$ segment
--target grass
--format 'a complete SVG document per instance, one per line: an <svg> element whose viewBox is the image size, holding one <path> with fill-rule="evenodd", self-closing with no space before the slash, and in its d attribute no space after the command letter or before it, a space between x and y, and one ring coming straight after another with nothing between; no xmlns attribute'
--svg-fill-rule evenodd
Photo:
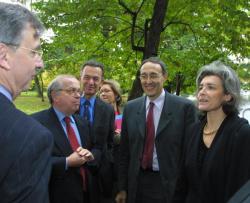
<svg viewBox="0 0 250 203"><path fill-rule="evenodd" d="M18 96L14 102L16 107L26 113L29 114L36 113L34 112L40 111L49 107L50 105L45 95L45 101L43 102L41 98L37 97L35 92L30 92L30 91L28 92L23 92L19 97Z"/></svg>

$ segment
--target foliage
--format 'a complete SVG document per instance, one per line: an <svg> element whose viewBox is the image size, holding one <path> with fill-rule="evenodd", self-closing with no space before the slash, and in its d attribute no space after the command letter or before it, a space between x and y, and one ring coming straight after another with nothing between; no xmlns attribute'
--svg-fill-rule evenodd
<svg viewBox="0 0 250 203"><path fill-rule="evenodd" d="M125 92L129 91L142 58L142 53L137 51L132 51L131 36L132 19L128 12L119 4L120 0L86 0L52 1L38 1L33 6L39 13L42 20L47 28L51 28L55 34L51 41L43 41L43 48L45 53L46 67L46 77L53 78L56 74L65 73L69 73L79 76L81 64L88 59L94 58L104 63L106 67L105 77L114 79L120 82L122 87ZM250 65L240 66L228 58L229 55L236 56L238 61L242 60L250 55L249 36L250 28L249 11L250 3L246 0L212 0L208 1L198 0L169 0L160 43L158 51L158 55L165 61L169 69L169 78L166 85L175 87L175 79L177 73L181 74L184 79L182 89L185 92L194 92L194 82L197 71L199 67L216 59L221 59L231 64L237 71L244 81L244 87L250 87L249 83L244 76L248 74ZM130 0L123 1L131 11L139 11L137 18L134 38L136 46L144 46L144 38L145 36L144 27L147 20L152 18L155 0L142 0L138 1Z"/></svg>

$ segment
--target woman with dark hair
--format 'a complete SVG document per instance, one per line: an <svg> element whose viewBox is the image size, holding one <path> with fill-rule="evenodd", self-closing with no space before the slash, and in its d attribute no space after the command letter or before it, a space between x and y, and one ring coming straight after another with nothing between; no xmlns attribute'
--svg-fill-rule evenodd
<svg viewBox="0 0 250 203"><path fill-rule="evenodd" d="M238 108L240 97L240 83L235 71L218 60L201 68L196 79L197 87L197 107L203 114L202 119L189 128L191 137L185 142L184 158L177 183L176 190L173 202L190 203L226 203L230 198L250 177L250 163L249 159L250 153L250 126L246 120L238 117Z"/></svg>

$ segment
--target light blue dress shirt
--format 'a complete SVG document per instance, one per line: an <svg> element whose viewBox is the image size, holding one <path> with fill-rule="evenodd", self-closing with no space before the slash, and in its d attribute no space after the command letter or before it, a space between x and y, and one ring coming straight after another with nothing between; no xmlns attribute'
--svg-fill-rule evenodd
<svg viewBox="0 0 250 203"><path fill-rule="evenodd" d="M66 127L66 122L64 121L65 115L54 107L53 107L62 127L63 127L63 129L68 140L68 137ZM78 142L81 147L83 143L81 141L80 135L76 125L75 121L72 116L68 116L70 117L70 121L71 127L72 127L74 131ZM69 169L68 168L67 158L66 160L65 158L65 170Z"/></svg>
<svg viewBox="0 0 250 203"><path fill-rule="evenodd" d="M0 85L0 93L1 93L6 97L12 102L13 99L12 98L11 94L4 86Z"/></svg>
<svg viewBox="0 0 250 203"><path fill-rule="evenodd" d="M97 96L94 96L89 99L90 104L89 108L90 112L90 123L93 123L94 119L94 108L96 97ZM84 103L86 100L86 98L85 97L81 97L80 100L80 115L83 119L84 111Z"/></svg>

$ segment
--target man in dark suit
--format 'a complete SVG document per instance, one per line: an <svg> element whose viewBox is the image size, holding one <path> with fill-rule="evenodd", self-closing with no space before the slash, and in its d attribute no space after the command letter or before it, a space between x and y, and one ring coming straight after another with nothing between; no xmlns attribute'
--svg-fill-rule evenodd
<svg viewBox="0 0 250 203"><path fill-rule="evenodd" d="M158 58L153 57L143 61L140 70L140 78L143 90L146 95L128 102L124 109L123 116L123 122L121 135L119 173L119 187L120 191L116 197L117 203L147 203L170 203L175 187L178 168L182 152L182 147L186 134L186 129L191 123L195 121L195 108L191 102L185 99L170 94L163 89L163 85L167 78L167 73L165 64Z"/></svg>
<svg viewBox="0 0 250 203"><path fill-rule="evenodd" d="M99 168L98 172L90 177L92 185L90 187L90 197L91 203L97 203L106 202L112 195L113 174L112 167L113 161L112 150L113 146L114 126L114 110L111 105L107 104L96 97L96 93L98 92L103 80L104 72L104 68L102 64L95 61L88 61L82 66L81 75L81 82L83 89L83 96L81 97L81 101L79 113L82 118L88 120L91 130L91 141L93 145L97 142L102 143L102 150L98 151Z"/></svg>
<svg viewBox="0 0 250 203"><path fill-rule="evenodd" d="M27 9L19 5L0 2L0 98L0 150L1 148L0 159L1 164L0 171L0 202L4 203L8 202L43 203L49 202L48 195L48 184L51 167L51 159L50 155L53 142L53 137L49 131L29 116L15 108L12 102L20 93L20 92L28 87L29 83L36 73L36 69L43 66L43 62L39 51L40 45L39 37L43 29L41 22Z"/></svg>
<svg viewBox="0 0 250 203"><path fill-rule="evenodd" d="M49 190L50 194L50 203L68 203L70 202L79 203L87 202L87 192L86 188L87 181L86 176L88 172L88 167L87 162L93 161L94 157L93 155L88 149L90 146L88 124L73 114L78 110L80 102L80 83L74 76L68 75L59 75L50 84L48 88L48 97L52 106L49 109L41 111L32 115L36 119L53 133L54 139L54 145L52 155L52 173L50 181L50 186ZM69 118L69 125L73 128L75 140L76 137L78 145L74 148L74 144L67 125L67 118Z"/></svg>

